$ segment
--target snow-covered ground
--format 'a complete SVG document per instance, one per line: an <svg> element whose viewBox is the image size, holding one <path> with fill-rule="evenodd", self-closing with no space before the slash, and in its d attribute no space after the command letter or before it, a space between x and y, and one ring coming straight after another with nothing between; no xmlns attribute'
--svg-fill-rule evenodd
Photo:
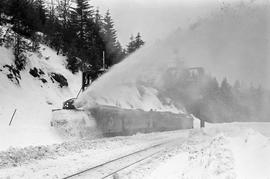
<svg viewBox="0 0 270 179"><path fill-rule="evenodd" d="M27 148L19 150L14 149L8 150L10 151L0 153L0 177L21 178L61 178L87 168L126 154L166 141L177 138L188 138L188 131L176 131L174 132L170 132L146 134L139 134L127 137L121 137L107 138L88 141L81 141L64 143L59 145L46 146L41 148L40 150L32 148ZM40 155L35 155L36 151L40 151Z"/></svg>
<svg viewBox="0 0 270 179"><path fill-rule="evenodd" d="M89 141L85 140L69 142L61 144L45 146L38 148L10 149L9 151L0 153L0 178L10 177L11 178L57 178L66 176L95 165L154 144L176 138L183 141L148 160L129 168L124 171L119 173L120 178L144 178L148 179L165 178L182 178L186 179L191 178L243 178L247 179L260 178L270 178L270 136L263 135L265 129L270 129L270 123L232 123L230 124L207 124L205 129L197 129L136 135L127 137L119 137L98 139ZM264 130L260 131L258 126L263 126ZM35 154L39 151L39 155Z"/></svg>
<svg viewBox="0 0 270 179"><path fill-rule="evenodd" d="M231 178L248 179L261 178L270 179L270 136L261 135L260 131L255 131L254 129L262 128L270 130L270 123L233 123L231 124L223 124L213 125L209 124L205 129L190 131L189 137L183 145L176 149L156 158L145 166L140 166L127 173L124 173L123 178L137 178L136 176L141 176L138 178L154 179L161 179L165 178L176 179L180 178L187 179L200 178L204 179L213 178ZM263 129L261 133L265 133ZM169 155L172 157L165 157Z"/></svg>
<svg viewBox="0 0 270 179"><path fill-rule="evenodd" d="M16 147L21 147L25 146L50 144L64 141L54 132L50 126L51 114L51 109L62 107L62 102L70 98L76 97L81 85L81 73L74 74L65 68L66 61L64 56L55 54L57 52L46 46L41 44L40 53L35 53L27 52L27 64L25 70L21 71L21 80L19 80L20 86L8 79L7 74L10 72L3 66L14 64L14 57L10 48L0 47L0 79L1 83L0 88L0 151L6 149L11 146ZM68 80L68 87L60 88L58 83L56 81L53 83L50 77L51 72L61 74ZM35 68L44 72L40 77L33 77L29 72L30 70ZM9 123L12 115L15 109L18 109L10 127ZM47 82L43 83L40 78L44 78Z"/></svg>

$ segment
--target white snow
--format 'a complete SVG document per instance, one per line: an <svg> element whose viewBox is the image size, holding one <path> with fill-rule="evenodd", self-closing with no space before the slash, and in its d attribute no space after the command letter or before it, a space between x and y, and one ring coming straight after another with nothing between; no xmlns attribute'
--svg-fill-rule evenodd
<svg viewBox="0 0 270 179"><path fill-rule="evenodd" d="M161 162L159 166L153 170L151 174L144 178L151 179L159 179L164 178L177 179L182 178L186 179L190 178L227 178L250 179L259 178L261 179L270 177L270 138L259 133L265 131L256 131L252 129L255 126L258 130L258 126L263 126L267 125L269 131L270 123L233 123L231 124L207 124L211 126L190 134L190 139L184 145L183 151L169 159ZM243 127L244 126L248 126L252 128Z"/></svg>
<svg viewBox="0 0 270 179"><path fill-rule="evenodd" d="M264 178L266 179L270 177L270 138L251 128L243 127L243 125L254 126L258 126L267 124L270 127L269 123L262 124L260 123L232 123L230 124L206 124L206 128L179 131L144 134L138 134L133 136L121 137L107 138L88 141L81 140L57 145L43 146L33 148L17 149L11 149L6 153L0 153L0 164L4 167L0 169L0 177L23 178L61 178L68 175L106 161L143 148L149 146L165 141L177 138L184 142L173 147L166 150L153 158L127 169L123 174L119 173L120 178L132 178L161 179L165 178L176 179L220 178L221 179L233 178L242 179Z"/></svg>
<svg viewBox="0 0 270 179"><path fill-rule="evenodd" d="M31 148L26 148L23 152L11 150L11 152L4 155L0 153L0 178L4 178L8 177L13 178L62 178L69 175L90 167L124 155L157 144L177 138L184 138L188 137L188 131L176 131L172 132L157 133L145 134L138 134L133 136L108 138L100 139L89 141L76 141L53 146L44 147L40 150ZM4 164L5 160L1 163L2 158L8 158L8 164ZM26 160L20 156L23 156L27 158ZM39 155L34 154L39 151ZM27 153L29 155L21 155ZM38 157L36 161L34 157ZM14 166L9 166L11 164Z"/></svg>
<svg viewBox="0 0 270 179"><path fill-rule="evenodd" d="M97 138L102 136L101 131L97 129L97 125L95 119L91 116L90 112L84 111L61 110L53 112L51 123L56 130L58 134L67 140L74 139L82 139L80 138L88 139L92 139Z"/></svg>
<svg viewBox="0 0 270 179"><path fill-rule="evenodd" d="M54 131L50 126L51 114L51 110L55 108L62 108L62 102L70 98L76 97L81 85L81 74L79 73L75 75L65 68L65 57L61 55L57 55L55 51L45 45L41 45L40 53L27 53L28 59L26 69L21 72L20 87L8 79L6 75L8 72L6 68L3 68L4 65L9 65L13 64L14 57L12 54L12 50L4 47L0 47L0 70L0 79L1 83L0 88L0 150L4 150L11 146L16 147L20 147L34 145L50 144L63 141ZM60 88L57 82L53 84L48 74L52 72L59 73L66 77L70 86L66 87ZM41 77L47 80L47 83L43 83L37 78L35 78L29 74L29 70L35 67L42 70L45 74ZM10 119L15 109L17 110L12 123L10 127L9 125Z"/></svg>

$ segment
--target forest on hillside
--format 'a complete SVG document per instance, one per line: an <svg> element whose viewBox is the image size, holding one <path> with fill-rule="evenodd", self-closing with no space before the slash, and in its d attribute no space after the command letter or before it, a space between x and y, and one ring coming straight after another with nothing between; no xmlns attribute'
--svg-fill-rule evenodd
<svg viewBox="0 0 270 179"><path fill-rule="evenodd" d="M104 15L100 14L99 10L94 8L88 0L75 0L77 1L66 0L50 1L56 3L52 3L42 0L0 0L0 45L13 50L14 58L14 65L8 67L11 72L20 79L20 71L24 69L27 61L26 51L38 52L40 43L45 44L57 51L57 53L67 57L67 67L72 73L76 73L85 66L90 66L92 71L97 71L103 67L103 56L105 53L105 66L108 68L119 62L145 44L139 32L135 37L131 36L130 41L125 49L119 42L110 11L108 10ZM270 105L270 95L269 91L260 86L244 85L238 81L232 86L225 77L220 84L214 77L207 76L201 81L194 83L186 83L186 80L176 80L172 89L168 89L173 100L175 96L181 96L178 101L182 102L189 112L201 119L211 122L238 121L268 121L268 108ZM175 76L171 76L170 79L175 79Z"/></svg>
<svg viewBox="0 0 270 179"><path fill-rule="evenodd" d="M139 32L134 39L131 35L131 39L126 48L123 48L118 39L113 20L109 9L105 15L101 15L98 9L95 9L88 0L78 0L74 1L68 0L47 1L41 0L0 0L0 26L1 44L8 48L12 48L15 56L15 68L18 72L24 68L26 61L25 51L37 52L39 49L39 44L43 43L56 50L58 54L66 55L67 59L67 68L74 73L78 72L85 65L91 67L91 70L96 71L103 67L103 54L105 54L105 62L106 68L108 68L124 59L126 56L140 48L144 43Z"/></svg>

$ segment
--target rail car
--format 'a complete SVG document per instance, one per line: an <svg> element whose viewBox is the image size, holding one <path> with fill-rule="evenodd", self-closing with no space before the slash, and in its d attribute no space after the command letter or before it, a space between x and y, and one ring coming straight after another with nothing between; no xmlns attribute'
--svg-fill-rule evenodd
<svg viewBox="0 0 270 179"><path fill-rule="evenodd" d="M160 132L165 131L170 131L182 129L188 129L193 128L193 119L191 115L185 114L177 114L169 112L147 111L136 109L123 109L115 107L109 106L97 106L87 110L58 110L53 112L53 118L51 122L51 126L59 129L67 135L85 137L89 137L89 135L96 135L93 133L98 131L100 135L107 137L120 136L132 135L138 133ZM87 124L92 123L89 125Z"/></svg>
<svg viewBox="0 0 270 179"><path fill-rule="evenodd" d="M145 111L137 109L121 109L116 107L106 106L97 106L97 107L90 109L92 115L97 123L97 128L101 130L104 136L130 135L138 133L145 133L161 131L169 131L183 129L188 129L193 128L193 119L190 115L184 114L177 114L169 112Z"/></svg>

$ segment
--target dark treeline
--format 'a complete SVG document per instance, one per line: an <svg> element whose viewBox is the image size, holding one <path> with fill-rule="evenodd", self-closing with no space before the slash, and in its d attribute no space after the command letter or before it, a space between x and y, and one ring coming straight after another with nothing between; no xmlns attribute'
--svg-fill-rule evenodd
<svg viewBox="0 0 270 179"><path fill-rule="evenodd" d="M256 121L269 121L270 111L269 112L270 100L270 91L260 86L246 85L237 81L231 85L225 77L219 84L216 78L205 73L203 68L179 70L176 67L168 70L164 78L165 83L163 89L166 97L167 95L174 101L176 106L180 108L185 107L188 113L190 113L202 120L210 122ZM161 92L161 98L162 96L162 91Z"/></svg>
<svg viewBox="0 0 270 179"><path fill-rule="evenodd" d="M109 67L119 62L128 55L133 52L144 44L139 33L134 40L133 37L125 50L117 39L117 33L114 27L114 23L109 10L107 11L103 18L98 9L94 9L91 5L88 0L76 0L74 3L69 0L48 1L38 0L0 0L0 25L11 24L11 30L2 37L1 41L1 45L4 41L7 47L12 47L14 51L16 68L20 70L24 68L25 64L25 58L24 53L28 50L37 51L39 47L40 42L44 43L56 50L58 54L62 54L67 56L67 68L74 73L79 71L83 65L90 65L94 71L103 67L103 54L105 54L105 66Z"/></svg>
<svg viewBox="0 0 270 179"><path fill-rule="evenodd" d="M197 117L203 120L210 122L222 122L245 121L268 121L268 117L270 113L268 109L270 105L270 94L268 90L264 89L260 86L256 87L253 86L247 87L243 85L237 80L232 86L225 77L220 85L216 79L212 77L207 77L207 79L196 85L187 87L188 90L195 87L198 91L193 93L194 96L189 96L187 100L187 95L185 95L187 109Z"/></svg>

